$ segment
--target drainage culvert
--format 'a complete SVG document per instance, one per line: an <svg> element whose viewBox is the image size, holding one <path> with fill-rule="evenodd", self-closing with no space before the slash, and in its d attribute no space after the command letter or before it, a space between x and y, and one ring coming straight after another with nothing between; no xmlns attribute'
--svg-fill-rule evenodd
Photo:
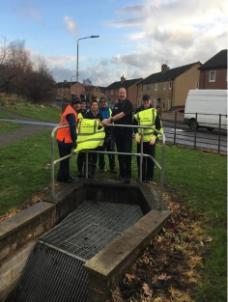
<svg viewBox="0 0 228 302"><path fill-rule="evenodd" d="M39 239L35 248L29 258L18 286L8 301L27 302L38 302L43 301L54 302L75 301L80 302L88 301L88 276L83 264L93 257L125 230L132 225L142 217L143 213L139 205L111 202L106 202L84 201L58 225L47 234Z"/></svg>

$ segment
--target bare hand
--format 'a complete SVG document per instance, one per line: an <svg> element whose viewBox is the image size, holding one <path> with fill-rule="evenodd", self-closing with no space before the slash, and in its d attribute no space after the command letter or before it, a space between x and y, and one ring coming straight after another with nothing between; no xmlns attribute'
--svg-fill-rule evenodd
<svg viewBox="0 0 228 302"><path fill-rule="evenodd" d="M103 125L106 125L111 124L111 119L109 117L108 119L104 119L102 122Z"/></svg>

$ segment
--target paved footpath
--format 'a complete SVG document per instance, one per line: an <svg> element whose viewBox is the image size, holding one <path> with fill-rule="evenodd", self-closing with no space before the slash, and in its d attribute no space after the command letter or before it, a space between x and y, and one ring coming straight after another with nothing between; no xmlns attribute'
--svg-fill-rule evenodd
<svg viewBox="0 0 228 302"><path fill-rule="evenodd" d="M22 124L22 126L14 131L9 132L0 134L0 148L5 147L9 145L19 141L25 138L41 132L49 127L50 131L50 135L51 133L51 128L56 124L51 123L47 123L35 121L17 120L13 121L19 124ZM4 119L0 119L0 121L10 121L12 120Z"/></svg>

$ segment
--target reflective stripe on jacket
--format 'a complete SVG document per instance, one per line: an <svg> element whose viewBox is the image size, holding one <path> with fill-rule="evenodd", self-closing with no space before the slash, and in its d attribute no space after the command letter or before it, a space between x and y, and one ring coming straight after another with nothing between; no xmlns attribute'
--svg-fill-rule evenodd
<svg viewBox="0 0 228 302"><path fill-rule="evenodd" d="M152 138L157 137L155 134L154 130L155 128L155 122L157 115L157 110L154 108L150 108L140 111L134 115L135 118L140 126L151 126L151 128L144 129L143 134L143 140L144 142L148 142L151 141ZM138 133L140 134L142 133L142 129L138 129Z"/></svg>
<svg viewBox="0 0 228 302"><path fill-rule="evenodd" d="M66 115L72 114L74 115L76 122L77 120L77 114L73 107L71 105L67 105L67 106L61 115L61 117L59 125L60 126L68 125L68 127L58 129L57 131L56 138L59 141L67 143L73 143L71 135L70 130L69 124L66 117L68 116Z"/></svg>
<svg viewBox="0 0 228 302"><path fill-rule="evenodd" d="M77 147L74 152L78 152L83 150L94 149L104 144L105 133L103 127L99 129L100 125L100 121L96 119L88 119L84 118L79 121L78 130L77 143Z"/></svg>

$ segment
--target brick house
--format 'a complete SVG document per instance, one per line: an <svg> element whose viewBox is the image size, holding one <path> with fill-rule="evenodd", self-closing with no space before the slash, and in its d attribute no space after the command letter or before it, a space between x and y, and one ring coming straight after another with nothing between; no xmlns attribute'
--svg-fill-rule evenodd
<svg viewBox="0 0 228 302"><path fill-rule="evenodd" d="M202 89L227 89L227 49L224 49L219 52L211 58L205 63L200 67L200 77L199 88Z"/></svg>
<svg viewBox="0 0 228 302"><path fill-rule="evenodd" d="M65 82L60 82L56 84L56 100L71 100L72 96L76 95L79 96L82 94L85 94L85 89L84 85L78 82L73 82L63 81Z"/></svg>
<svg viewBox="0 0 228 302"><path fill-rule="evenodd" d="M124 87L127 91L127 97L132 103L135 108L137 104L137 83L141 81L142 79L143 78L139 78L127 80L122 76L120 81L113 82L113 83L108 86L105 90L105 94L112 104L118 99L118 92L119 88Z"/></svg>
<svg viewBox="0 0 228 302"><path fill-rule="evenodd" d="M156 73L152 74L137 84L138 88L138 103L141 103L142 98L143 94L149 94L152 100L153 100L154 106L159 105L161 106L162 111L167 111L172 108L179 107L183 107L185 104L187 94L190 89L194 89L198 88L199 82L199 75L200 73L199 68L201 65L200 61L194 63L170 69L166 64L163 64L161 68L161 72Z"/></svg>
<svg viewBox="0 0 228 302"><path fill-rule="evenodd" d="M91 100L92 96L96 96L99 99L104 96L105 96L105 89L104 87L89 85L88 85L83 86L85 87L85 91L86 99Z"/></svg>

